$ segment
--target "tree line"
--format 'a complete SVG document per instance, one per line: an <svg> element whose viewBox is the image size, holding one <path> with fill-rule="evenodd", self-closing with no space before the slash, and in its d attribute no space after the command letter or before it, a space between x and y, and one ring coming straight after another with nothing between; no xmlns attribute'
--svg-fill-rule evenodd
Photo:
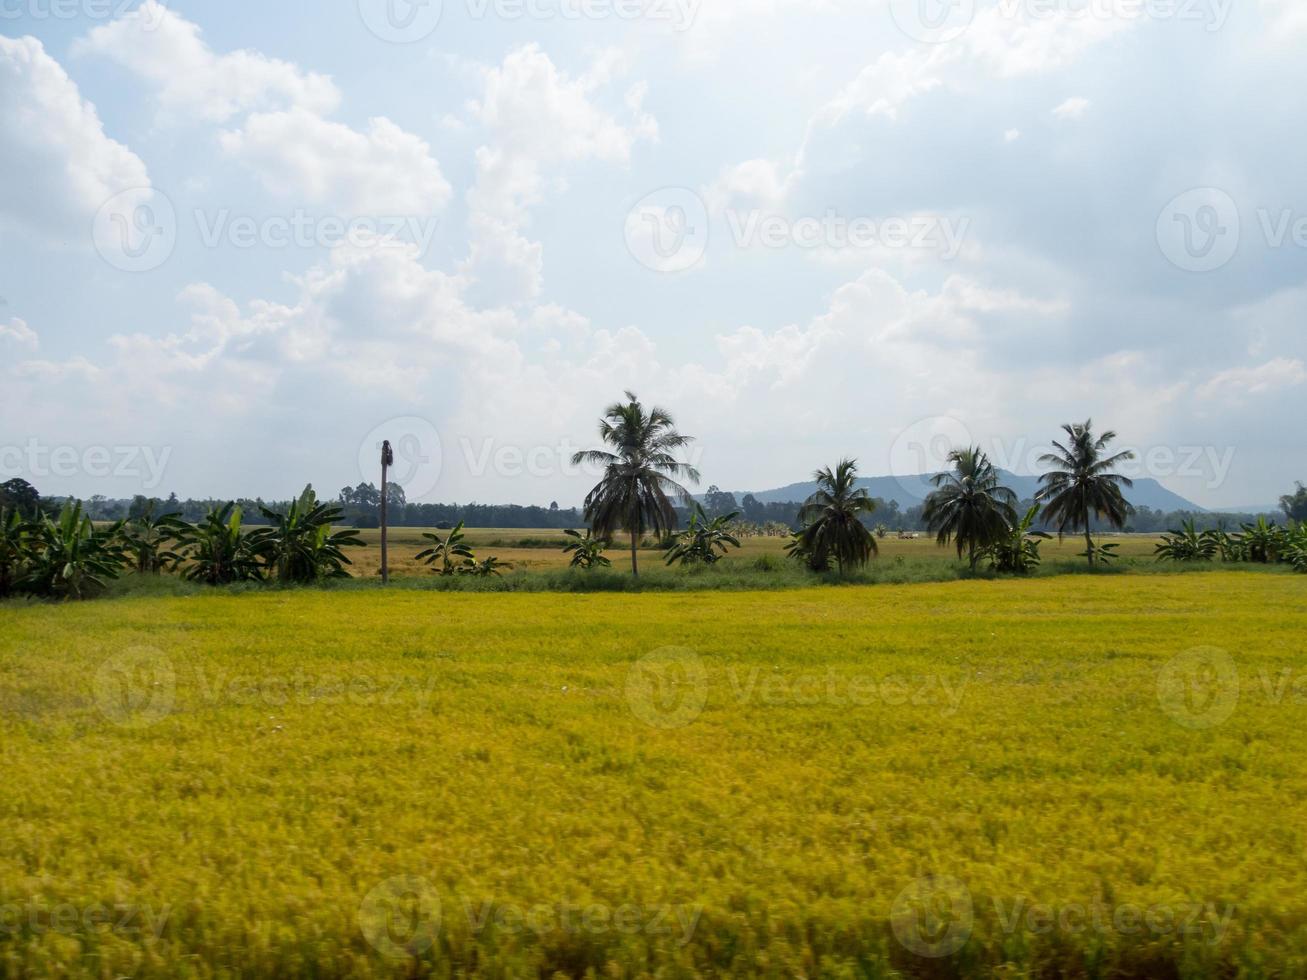
<svg viewBox="0 0 1307 980"><path fill-rule="evenodd" d="M1115 471L1134 454L1108 450L1117 433L1094 434L1092 421L1062 426L1065 438L1039 461L1046 468L1033 501L1020 502L979 446L956 447L949 455L950 469L931 478L934 489L920 507L901 511L857 486L857 460L845 459L814 474L817 490L789 512L746 495L744 508L734 509L734 497L713 486L699 504L682 481L698 483L698 470L678 457L694 439L679 432L670 413L656 406L647 409L630 391L599 419L601 447L576 453L572 462L599 466L603 474L580 509L412 504L384 476L392 458L387 442L381 451L382 491L369 483L341 490L338 502L320 503L310 485L297 499L269 506L262 501L162 501L137 495L116 518L119 502L96 496L89 502L44 498L21 478L0 484L0 597L17 591L37 596L80 597L99 588L125 565L144 573L172 568L191 580L217 584L245 581L309 582L348 575L345 548L364 545L356 530L376 519L382 526L382 578L386 580L386 524L406 522L452 530L445 538L427 533L432 546L418 556L443 574L497 575L507 565L492 558L477 563L461 538L463 526L562 528L572 533L573 567L590 568L610 564L601 554L620 533L628 537L632 575L639 574L638 549L648 534L668 549L668 562L713 564L730 547L739 547L740 520L790 528L789 555L814 571L842 573L864 565L878 553L877 539L893 526L925 526L941 545L952 545L973 571L985 560L996 571L1022 573L1039 563L1039 544L1050 532L1083 534L1089 566L1113 561L1116 544L1095 541L1094 533L1104 528L1127 530L1140 516L1123 495L1133 481ZM1159 547L1159 559L1207 559L1218 553L1227 560L1264 560L1268 553L1307 572L1307 487L1301 484L1280 503L1291 524L1283 529L1259 516L1231 534L1221 515L1204 515L1216 525L1201 529L1196 515L1187 516ZM470 525L463 512L470 509L488 524ZM1272 547L1258 546L1259 536L1271 535Z"/></svg>

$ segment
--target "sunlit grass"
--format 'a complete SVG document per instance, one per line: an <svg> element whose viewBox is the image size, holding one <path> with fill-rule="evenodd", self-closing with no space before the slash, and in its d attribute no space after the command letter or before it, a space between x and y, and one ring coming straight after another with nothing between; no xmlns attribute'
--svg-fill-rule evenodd
<svg viewBox="0 0 1307 980"><path fill-rule="evenodd" d="M614 975L716 975L1295 976L1307 970L1307 874L1302 859L1307 812L1307 579L1232 572L1208 575L1122 575L758 592L622 595L462 595L399 589L151 596L77 605L0 606L0 972L10 975ZM382 916L417 894L422 915L381 930Z"/></svg>

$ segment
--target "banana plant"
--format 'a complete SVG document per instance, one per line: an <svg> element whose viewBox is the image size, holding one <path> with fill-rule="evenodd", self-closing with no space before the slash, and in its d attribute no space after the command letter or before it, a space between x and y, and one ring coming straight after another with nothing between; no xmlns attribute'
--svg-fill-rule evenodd
<svg viewBox="0 0 1307 980"><path fill-rule="evenodd" d="M727 528L740 512L733 512L710 520L699 503L694 502L687 529L677 537L665 560L668 565L679 562L683 565L692 564L714 564L722 558L730 547L739 548L741 543Z"/></svg>
<svg viewBox="0 0 1307 980"><path fill-rule="evenodd" d="M1078 553L1078 557L1086 557L1092 566L1096 562L1106 566L1122 557L1116 553L1120 543L1098 543L1091 540L1086 551Z"/></svg>
<svg viewBox="0 0 1307 980"><path fill-rule="evenodd" d="M1242 537L1247 549L1247 558L1250 562L1268 564L1278 560L1283 537L1283 530L1276 525L1268 522L1264 516L1258 518L1256 523L1244 524Z"/></svg>
<svg viewBox="0 0 1307 980"><path fill-rule="evenodd" d="M1201 532L1197 531L1195 521L1191 518L1181 523L1181 530L1173 530L1162 536L1162 540L1155 548L1156 561L1187 562L1203 561L1208 562L1214 560L1221 549L1221 539L1215 532L1209 531Z"/></svg>
<svg viewBox="0 0 1307 980"><path fill-rule="evenodd" d="M180 538L187 528L178 513L169 513L156 518L147 513L123 525L121 535L123 547L131 565L138 574L158 574L165 568L176 564L179 558L177 553L169 549L169 545Z"/></svg>
<svg viewBox="0 0 1307 980"><path fill-rule="evenodd" d="M343 510L335 503L319 503L310 484L296 500L292 501L284 513L260 506L261 513L273 523L250 532L250 549L262 558L271 577L281 583L310 583L315 581L351 577L345 567L352 563L342 549L366 546L353 528L333 532L331 525L342 518Z"/></svg>
<svg viewBox="0 0 1307 980"><path fill-rule="evenodd" d="M64 506L56 520L44 515L32 528L29 567L18 588L36 595L62 599L81 599L103 589L107 581L117 578L124 562L124 554L117 542L123 521L99 530L83 511L80 501L69 501Z"/></svg>
<svg viewBox="0 0 1307 980"><path fill-rule="evenodd" d="M1289 562L1297 572L1307 573L1307 523L1300 523L1285 533L1282 554L1283 560Z"/></svg>
<svg viewBox="0 0 1307 980"><path fill-rule="evenodd" d="M212 585L222 585L238 582L261 580L262 572L259 557L250 546L249 536L242 533L242 510L234 503L228 503L222 507L211 509L199 524L185 526L179 530L174 564L185 579Z"/></svg>
<svg viewBox="0 0 1307 980"><path fill-rule="evenodd" d="M493 556L490 556L480 561L472 561L460 567L457 573L478 577L501 576L503 570L511 570L512 565Z"/></svg>
<svg viewBox="0 0 1307 980"><path fill-rule="evenodd" d="M1248 561L1248 548L1242 534L1231 534L1223 530L1212 532L1221 561L1227 563L1240 563Z"/></svg>
<svg viewBox="0 0 1307 980"><path fill-rule="evenodd" d="M1042 540L1051 539L1051 534L1031 529L1041 509L1041 505L1035 502L1027 511L1024 517L1009 529L1009 533L987 547L984 552L993 571L1016 574L1027 574L1041 564L1039 547Z"/></svg>
<svg viewBox="0 0 1307 980"><path fill-rule="evenodd" d="M32 528L23 518L17 509L8 509L0 508L0 598L6 598L13 594L29 559L29 538Z"/></svg>
<svg viewBox="0 0 1307 980"><path fill-rule="evenodd" d="M463 532L464 522L460 521L443 539L438 534L424 533L422 536L432 542L432 546L419 553L416 558L431 567L434 573L443 576L454 575L467 566L475 563L475 557L471 547L465 541Z"/></svg>
<svg viewBox="0 0 1307 980"><path fill-rule="evenodd" d="M586 529L585 534L573 529L566 529L563 533L571 539L563 548L564 554L572 554L569 567L587 570L602 567L611 567L611 561L602 554L609 545L609 541L594 537L591 529Z"/></svg>

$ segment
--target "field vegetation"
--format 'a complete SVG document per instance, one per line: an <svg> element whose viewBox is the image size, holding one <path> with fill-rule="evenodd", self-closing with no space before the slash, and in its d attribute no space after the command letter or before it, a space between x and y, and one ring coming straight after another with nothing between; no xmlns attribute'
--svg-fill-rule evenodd
<svg viewBox="0 0 1307 980"><path fill-rule="evenodd" d="M1288 977L1307 971L1307 872L1301 859L1307 815L1306 581L1293 575L1231 573L1076 576L693 595L429 595L408 590L158 594L83 605L0 605L0 974L10 976L775 976ZM1142 561L1149 543L1126 542Z"/></svg>

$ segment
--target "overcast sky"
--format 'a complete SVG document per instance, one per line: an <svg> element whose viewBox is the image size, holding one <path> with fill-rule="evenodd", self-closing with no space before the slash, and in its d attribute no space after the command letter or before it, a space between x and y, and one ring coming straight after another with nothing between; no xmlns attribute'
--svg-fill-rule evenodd
<svg viewBox="0 0 1307 980"><path fill-rule="evenodd" d="M573 450L593 444L597 414L626 388L670 409L696 445L704 485L759 490L796 481L847 454L869 475L930 471L951 442L976 441L1002 466L1025 473L1061 423L1092 418L1142 455L1136 470L1207 506L1269 504L1307 475L1307 114L1307 7L1298 0L602 0L223 0L0 0L0 477L24 476L46 493L288 496L310 480L322 491L373 479L377 440L391 438L410 499L576 504L593 480L564 463Z"/></svg>

